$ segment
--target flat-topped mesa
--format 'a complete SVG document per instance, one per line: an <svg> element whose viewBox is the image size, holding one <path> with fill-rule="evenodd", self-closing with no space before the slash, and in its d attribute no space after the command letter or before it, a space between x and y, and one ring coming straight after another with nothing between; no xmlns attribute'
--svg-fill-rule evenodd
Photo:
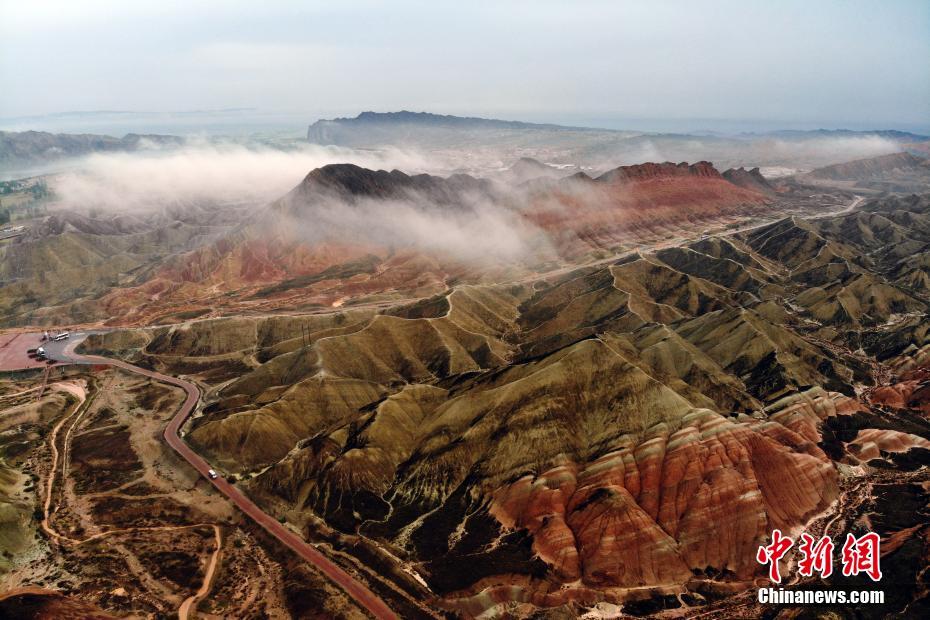
<svg viewBox="0 0 930 620"><path fill-rule="evenodd" d="M722 178L720 173L710 161L700 161L693 164L683 162L676 164L671 162L657 163L649 162L641 164L626 166L621 166L605 173L596 179L601 182L614 183L629 181L656 179L668 177L692 177Z"/></svg>
<svg viewBox="0 0 930 620"><path fill-rule="evenodd" d="M541 124L474 117L463 117L402 110L398 112L380 112L366 111L353 118L319 119L308 127L307 138L309 142L326 143L334 140L347 139L353 141L374 129L386 129L401 128L405 130L414 129L418 131L458 131L543 130L557 130L598 131L584 128L577 128L548 124ZM360 135L351 135L357 131Z"/></svg>

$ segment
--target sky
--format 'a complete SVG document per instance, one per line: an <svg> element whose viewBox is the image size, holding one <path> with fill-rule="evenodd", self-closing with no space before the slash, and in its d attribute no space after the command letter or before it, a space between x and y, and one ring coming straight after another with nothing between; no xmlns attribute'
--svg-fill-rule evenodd
<svg viewBox="0 0 930 620"><path fill-rule="evenodd" d="M302 128L321 117L353 116L362 111L410 110L603 127L664 130L810 128L895 128L930 132L930 3L926 0L846 1L745 0L582 2L446 2L440 1L222 2L214 1L0 0L0 118L33 117L71 111L110 110L154 114L247 108L250 115Z"/></svg>

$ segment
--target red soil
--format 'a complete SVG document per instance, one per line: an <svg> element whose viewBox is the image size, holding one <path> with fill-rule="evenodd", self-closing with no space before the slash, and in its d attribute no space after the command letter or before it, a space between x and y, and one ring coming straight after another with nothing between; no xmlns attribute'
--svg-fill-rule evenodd
<svg viewBox="0 0 930 620"><path fill-rule="evenodd" d="M695 417L676 433L658 432L639 445L613 452L584 467L569 461L536 477L527 476L495 492L492 512L506 527L527 528L533 534L534 550L566 582L578 581L590 587L635 587L687 582L693 571L709 566L724 567L741 579L751 579L759 569L752 552L772 527L793 532L837 497L837 472L816 443L820 438L815 426L820 418L813 407L801 405L778 413L779 422L735 423L712 413Z"/></svg>
<svg viewBox="0 0 930 620"><path fill-rule="evenodd" d="M120 324L143 323L170 313L200 310L207 313L232 306L241 311L265 311L309 305L330 306L345 298L397 293L422 296L440 293L450 280L486 278L496 270L521 269L529 273L526 265L467 266L449 257L428 254L414 248L396 249L353 240L309 242L293 233L296 225L287 223L301 213L292 215L276 209L268 218L215 243L186 254L160 270L154 278L137 287L116 290L101 299L109 315L120 317ZM575 260L601 248L612 249L625 243L691 234L713 222L721 223L761 211L769 201L761 194L727 182L710 163L702 162L693 165L668 163L621 167L595 180L582 176L550 184L531 191L523 213L525 220L551 242L532 261L554 260L553 247L563 260ZM272 295L252 296L263 287L290 279L313 275L354 262L367 260L371 255L377 257L373 269L291 285ZM235 298L226 295L237 290Z"/></svg>
<svg viewBox="0 0 930 620"><path fill-rule="evenodd" d="M903 372L898 381L890 385L877 387L870 391L868 395L869 403L898 408L903 408L920 410L925 414L930 415L930 367L922 366Z"/></svg>
<svg viewBox="0 0 930 620"><path fill-rule="evenodd" d="M26 350L41 346L41 334L37 333L14 334L0 334L0 370L6 371L46 367L46 361L29 358Z"/></svg>

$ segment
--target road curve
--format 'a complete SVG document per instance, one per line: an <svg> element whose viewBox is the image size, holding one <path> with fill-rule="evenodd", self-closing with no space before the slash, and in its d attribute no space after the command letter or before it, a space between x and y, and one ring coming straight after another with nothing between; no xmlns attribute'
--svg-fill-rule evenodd
<svg viewBox="0 0 930 620"><path fill-rule="evenodd" d="M179 436L180 428L197 406L201 395L197 386L187 381L135 366L123 361L97 356L85 356L68 351L74 361L93 364L108 365L151 378L155 380L182 388L186 394L186 399L177 413L170 421L164 432L164 437L169 446L173 449L242 511L277 539L315 567L344 590L358 604L379 620L396 620L397 616L383 601L362 584L293 532L262 510L234 486L221 477L211 480L208 475L209 464L188 446Z"/></svg>

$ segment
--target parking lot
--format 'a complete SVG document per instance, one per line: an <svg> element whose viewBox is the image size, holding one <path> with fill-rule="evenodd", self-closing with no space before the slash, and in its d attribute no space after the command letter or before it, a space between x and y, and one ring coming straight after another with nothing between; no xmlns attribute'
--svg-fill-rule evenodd
<svg viewBox="0 0 930 620"><path fill-rule="evenodd" d="M30 358L26 350L41 346L42 333L10 333L8 334L0 334L0 369L5 371L44 367L47 363L43 360Z"/></svg>

